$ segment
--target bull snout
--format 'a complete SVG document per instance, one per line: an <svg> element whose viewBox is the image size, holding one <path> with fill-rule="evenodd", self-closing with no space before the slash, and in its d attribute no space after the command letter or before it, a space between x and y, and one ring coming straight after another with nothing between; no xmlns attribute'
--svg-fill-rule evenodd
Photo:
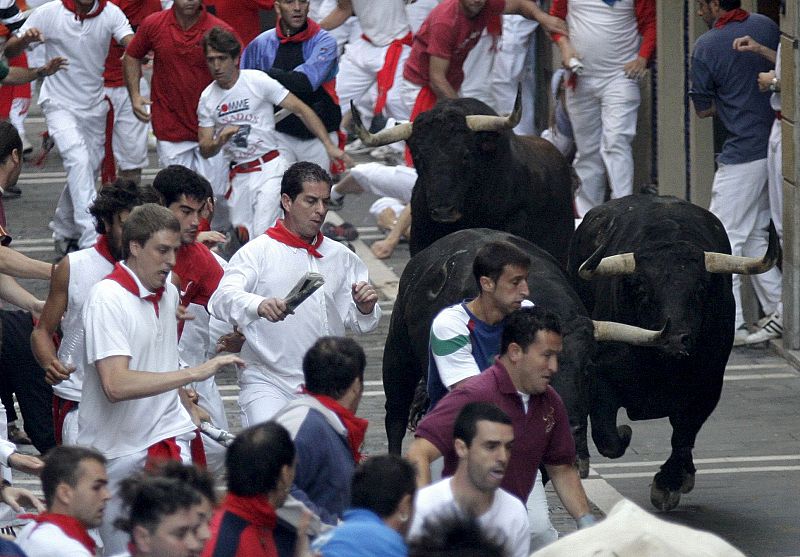
<svg viewBox="0 0 800 557"><path fill-rule="evenodd" d="M434 221L442 223L451 223L456 222L462 218L462 214L455 207L449 206L450 207L432 208L430 212L431 217Z"/></svg>
<svg viewBox="0 0 800 557"><path fill-rule="evenodd" d="M666 340L667 340L664 350L673 357L682 358L688 357L692 350L693 344L691 336L685 332L668 336Z"/></svg>

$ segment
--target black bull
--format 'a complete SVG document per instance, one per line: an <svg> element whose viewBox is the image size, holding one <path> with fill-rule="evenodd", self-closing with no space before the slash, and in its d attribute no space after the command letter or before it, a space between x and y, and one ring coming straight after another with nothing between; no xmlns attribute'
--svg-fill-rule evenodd
<svg viewBox="0 0 800 557"><path fill-rule="evenodd" d="M695 470L691 456L697 434L720 400L724 371L733 342L735 305L731 287L731 273L747 274L766 271L777 258L777 235L771 230L770 248L763 259L731 258L727 234L718 219L708 211L676 198L641 195L614 200L589 211L573 237L569 258L569 275L593 319L615 321L648 328L668 323L664 344L658 347L638 347L615 342L599 343L592 365L589 402L593 441L602 455L615 459L623 455L631 439L631 427L616 425L617 411L624 406L631 421L668 417L673 428L671 455L655 476L650 499L657 508L668 511L679 503L680 495L693 489Z"/></svg>
<svg viewBox="0 0 800 557"><path fill-rule="evenodd" d="M352 108L357 131L364 144L377 146L407 139L418 175L411 199L412 218L410 252L414 255L438 239L458 230L483 227L506 231L526 239L550 253L564 268L570 238L574 229L572 192L573 176L570 166L555 147L541 138L516 136L511 130L522 115L519 94L513 114L507 117L498 117L490 107L477 99L463 98L442 101L432 109L419 115L413 124L403 124L371 135L361 126L358 111Z"/></svg>
<svg viewBox="0 0 800 557"><path fill-rule="evenodd" d="M444 308L477 294L477 286L472 275L472 264L478 250L489 241L508 240L530 255L532 262L528 277L531 301L560 315L563 328L563 351L553 386L561 395L567 405L580 459L588 471L588 454L586 428L588 410L583 396L586 364L591 356L595 345L593 324L580 300L569 285L566 277L556 261L548 254L524 239L502 232L485 229L470 229L454 233L438 241L411 259L402 274L383 356L383 381L386 398L386 428L390 452L398 454L409 420L409 413L418 383L427 374L429 333L431 323L436 314Z"/></svg>

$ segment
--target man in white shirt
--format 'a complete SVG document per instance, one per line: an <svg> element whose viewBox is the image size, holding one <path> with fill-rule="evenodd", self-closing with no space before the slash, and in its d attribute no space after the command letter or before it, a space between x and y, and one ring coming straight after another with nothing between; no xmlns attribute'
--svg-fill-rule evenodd
<svg viewBox="0 0 800 557"><path fill-rule="evenodd" d="M515 557L527 557L529 553L529 529L527 512L521 501L500 487L508 464L514 437L511 418L492 403L477 402L467 404L460 412L454 424L454 444L458 459L458 465L454 475L419 490L416 497L414 517L409 533L410 541L419 536L425 523L448 514L457 514L475 517L482 528L494 536L504 540L507 555Z"/></svg>
<svg viewBox="0 0 800 557"><path fill-rule="evenodd" d="M79 414L78 444L97 448L108 460L108 473L113 497L100 531L108 555L122 551L128 541L126 535L113 528L113 522L120 515L119 481L133 472L142 469L148 461L160 459L203 462L202 444L190 416L180 401L177 389L192 382L201 381L215 374L226 365L244 363L233 355L220 356L195 367L179 369L177 346L177 319L178 291L168 280L181 244L180 225L169 209L153 204L146 204L132 210L123 227L123 250L125 260L116 264L110 275L93 287L83 307L82 315L85 332L85 374Z"/></svg>
<svg viewBox="0 0 800 557"><path fill-rule="evenodd" d="M103 518L105 507L110 498L106 468L106 459L94 449L74 446L60 446L52 450L48 455L41 475L42 487L48 511L33 517L33 521L21 530L16 541L29 557L94 557L96 553L95 542L87 530L99 526Z"/></svg>
<svg viewBox="0 0 800 557"><path fill-rule="evenodd" d="M247 365L238 377L241 390L239 398L243 426L248 427L268 420L288 402L296 398L303 383L302 357L321 336L344 336L345 326L358 333L369 332L376 327L381 316L376 290L369 284L367 267L354 253L341 244L322 236L320 229L327 213L332 181L327 172L314 163L299 162L286 169L281 184L281 203L286 217L240 249L232 258L208 306L212 315L237 326L247 339L240 353ZM291 313L284 298L297 282L309 272L320 273L325 283Z"/></svg>
<svg viewBox="0 0 800 557"><path fill-rule="evenodd" d="M248 232L248 238L253 238L274 224L280 214L280 178L287 165L278 153L278 143L275 136L274 106L278 105L296 114L323 144L330 159L341 159L346 156L331 140L325 126L313 110L291 93L278 82L259 70L239 70L241 45L233 34L216 26L202 39L207 63L214 80L202 93L198 106L198 139L201 156L208 158L217 155L223 148L227 159L234 164L231 169L231 221L234 227L245 226Z"/></svg>
<svg viewBox="0 0 800 557"><path fill-rule="evenodd" d="M64 254L76 246L81 249L93 246L97 236L88 208L95 196L95 182L104 151L105 123L108 104L104 101L103 73L105 61L112 38L125 47L134 35L123 11L114 4L89 0L62 0L47 4L35 10L20 30L20 34L8 41L5 51L7 57L15 56L34 42L43 42L47 59L61 55L70 62L69 70L50 75L44 80L39 97L39 103L45 116L49 134L57 146L67 173L67 182L59 200L54 217L50 224L57 250Z"/></svg>

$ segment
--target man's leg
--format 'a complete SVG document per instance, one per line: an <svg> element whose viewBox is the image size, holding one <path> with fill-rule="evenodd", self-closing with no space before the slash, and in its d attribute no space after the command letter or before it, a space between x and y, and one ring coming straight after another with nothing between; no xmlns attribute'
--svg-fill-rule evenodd
<svg viewBox="0 0 800 557"><path fill-rule="evenodd" d="M779 268L776 266L766 272L751 276L751 282L762 309L766 315L777 314L781 317L783 313L782 294L782 274ZM757 213L754 225L742 249L742 255L749 257L762 257L768 248L768 229L770 218L770 202L768 192L765 187L756 202L757 208ZM782 318L779 324L782 333Z"/></svg>
<svg viewBox="0 0 800 557"><path fill-rule="evenodd" d="M134 116L129 96L125 87L105 88L106 94L111 101L114 111L114 123L112 144L114 157L118 168L120 177L140 182L142 169L148 165L147 140L148 125L140 121ZM142 80L142 85L146 84L146 80Z"/></svg>
<svg viewBox="0 0 800 557"><path fill-rule="evenodd" d="M239 403L241 414L242 428L253 426L271 419L288 403L298 397L298 394L291 391L279 384L263 379L259 381L250 380L246 383L242 383L239 395Z"/></svg>
<svg viewBox="0 0 800 557"><path fill-rule="evenodd" d="M558 540L559 534L551 522L546 494L541 477L541 471L537 471L536 477L533 488L526 502L531 533L531 540L530 551L535 551L545 546Z"/></svg>
<svg viewBox="0 0 800 557"><path fill-rule="evenodd" d="M760 209L759 198L766 189L767 171L766 158L751 162L731 165L720 164L715 174L712 186L712 195L709 210L720 219L728 235L733 255L743 255L743 247L755 228ZM733 273L733 292L736 303L735 325L737 329L745 323L741 301L741 276Z"/></svg>
<svg viewBox="0 0 800 557"><path fill-rule="evenodd" d="M636 133L637 114L641 96L639 82L620 76L606 83L600 96L602 106L601 113L602 127L601 154L608 176L612 199L626 196L633 193L633 173L634 169L631 145Z"/></svg>
<svg viewBox="0 0 800 557"><path fill-rule="evenodd" d="M341 110L343 115L350 111L350 101L356 101L364 95L375 81L377 73L383 65L387 47L375 47L362 38L345 46L345 52L341 58L336 83L336 91L340 101Z"/></svg>
<svg viewBox="0 0 800 557"><path fill-rule="evenodd" d="M783 236L783 229L782 225L783 217L783 186L782 163L782 142L781 121L776 119L773 124L770 135L767 157L768 171L768 187L769 193L770 215L774 224L782 244Z"/></svg>
<svg viewBox="0 0 800 557"><path fill-rule="evenodd" d="M283 214L280 203L281 178L288 167L283 158L279 157L262 166L262 170L248 175L250 193L253 209L253 219L250 225L250 231L251 238L263 233L275 223Z"/></svg>
<svg viewBox="0 0 800 557"><path fill-rule="evenodd" d="M119 485L122 480L143 469L146 461L147 451L142 451L133 455L111 459L107 462L106 469L109 482L108 487L111 497L106 505L103 516L103 521L99 529L101 538L103 542L105 555L117 555L126 551L130 535L114 527L114 522L125 514L119 491Z"/></svg>
<svg viewBox="0 0 800 557"><path fill-rule="evenodd" d="M365 163L358 165L351 169L350 175L362 190L367 191L380 196L397 198L406 204L410 202L411 194L417 178L416 170L405 166L388 166L378 163Z"/></svg>
<svg viewBox="0 0 800 557"><path fill-rule="evenodd" d="M475 98L491 105L493 101L491 86L491 74L494 61L494 53L491 49L493 41L492 37L485 31L465 60L463 68L465 77L458 96Z"/></svg>
<svg viewBox="0 0 800 557"><path fill-rule="evenodd" d="M601 101L596 95L593 78L578 77L575 90L568 88L566 94L567 107L573 127L576 145L578 152L573 162L573 166L581 182L575 201L577 213L581 218L592 208L604 202L605 194L605 169L600 151L602 129L601 124Z"/></svg>

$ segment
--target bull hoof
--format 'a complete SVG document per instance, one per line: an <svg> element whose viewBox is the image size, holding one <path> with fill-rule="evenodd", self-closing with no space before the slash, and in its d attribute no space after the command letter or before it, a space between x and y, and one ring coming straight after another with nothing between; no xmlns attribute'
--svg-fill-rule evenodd
<svg viewBox="0 0 800 557"><path fill-rule="evenodd" d="M680 493L684 494L688 493L694 489L695 483L695 475L687 473L684 479L680 488Z"/></svg>
<svg viewBox="0 0 800 557"><path fill-rule="evenodd" d="M650 496L652 505L659 510L665 512L674 509L680 501L681 495L681 491L675 491L663 490L657 486L655 482L651 486L651 492Z"/></svg>
<svg viewBox="0 0 800 557"><path fill-rule="evenodd" d="M585 458L578 458L577 462L577 466L579 473L581 479L585 479L589 476L590 461L588 458L584 459Z"/></svg>

